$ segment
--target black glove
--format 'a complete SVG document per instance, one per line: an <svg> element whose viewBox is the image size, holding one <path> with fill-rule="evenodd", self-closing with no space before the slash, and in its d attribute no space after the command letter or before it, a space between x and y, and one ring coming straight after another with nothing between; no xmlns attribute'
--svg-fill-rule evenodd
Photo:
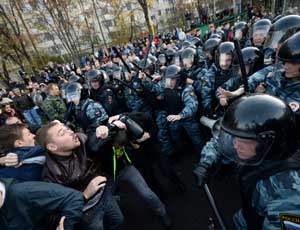
<svg viewBox="0 0 300 230"><path fill-rule="evenodd" d="M207 168L201 165L197 166L193 171L193 172L196 178L197 184L200 187L202 187L207 180L208 175Z"/></svg>

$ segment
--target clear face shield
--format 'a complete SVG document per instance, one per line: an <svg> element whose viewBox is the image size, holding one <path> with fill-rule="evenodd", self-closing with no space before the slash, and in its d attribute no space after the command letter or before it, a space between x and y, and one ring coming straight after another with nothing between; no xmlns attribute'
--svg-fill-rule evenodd
<svg viewBox="0 0 300 230"><path fill-rule="evenodd" d="M223 70L227 70L231 67L232 63L232 55L228 54L223 54L221 53L219 57L219 64L221 69Z"/></svg>
<svg viewBox="0 0 300 230"><path fill-rule="evenodd" d="M243 34L242 30L236 30L234 34L234 38L238 40L241 40L243 38Z"/></svg>
<svg viewBox="0 0 300 230"><path fill-rule="evenodd" d="M174 78L166 78L165 81L165 88L168 89L174 89L176 86L177 80Z"/></svg>
<svg viewBox="0 0 300 230"><path fill-rule="evenodd" d="M257 46L261 46L263 45L266 38L268 34L268 31L270 27L264 26L260 26L258 27L254 27L253 30L252 36L254 45Z"/></svg>
<svg viewBox="0 0 300 230"><path fill-rule="evenodd" d="M178 57L177 55L174 59L174 64L180 67L181 67L181 63L179 55Z"/></svg>
<svg viewBox="0 0 300 230"><path fill-rule="evenodd" d="M119 71L114 71L112 75L113 77L113 79L121 80L122 76L122 72L118 70Z"/></svg>
<svg viewBox="0 0 300 230"><path fill-rule="evenodd" d="M257 139L244 138L232 135L225 131L221 128L218 134L220 150L221 154L228 159L241 165L245 165L256 166L261 164L270 150L274 142L275 138L273 134L269 133L264 133L259 135Z"/></svg>
<svg viewBox="0 0 300 230"><path fill-rule="evenodd" d="M273 64L275 62L276 52L274 49L270 48L265 48L264 57L264 64L265 66Z"/></svg>
<svg viewBox="0 0 300 230"><path fill-rule="evenodd" d="M72 102L76 105L79 104L81 95L81 90L79 89L76 90L68 92L66 92L66 99L68 103Z"/></svg>
<svg viewBox="0 0 300 230"><path fill-rule="evenodd" d="M159 56L158 58L159 62L161 65L165 65L167 61L165 56Z"/></svg>
<svg viewBox="0 0 300 230"><path fill-rule="evenodd" d="M270 48L276 51L278 49L278 45L282 37L284 36L285 32L286 31L270 31L269 30L268 35L264 44L264 48Z"/></svg>
<svg viewBox="0 0 300 230"><path fill-rule="evenodd" d="M182 62L183 64L183 66L186 70L191 69L192 65L193 65L193 61L194 57L192 56L190 57L183 58Z"/></svg>

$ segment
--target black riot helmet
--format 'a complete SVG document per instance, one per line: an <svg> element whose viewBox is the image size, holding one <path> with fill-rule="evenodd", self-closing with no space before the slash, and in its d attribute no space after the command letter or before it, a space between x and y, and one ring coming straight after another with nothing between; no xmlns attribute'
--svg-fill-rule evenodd
<svg viewBox="0 0 300 230"><path fill-rule="evenodd" d="M68 103L76 101L79 103L82 98L83 100L81 93L82 95L82 90L83 88L81 84L76 82L71 82L73 83L70 83L66 86L65 91L66 99Z"/></svg>
<svg viewBox="0 0 300 230"><path fill-rule="evenodd" d="M265 160L280 160L288 158L289 156L293 154L296 148L296 136L297 132L294 113L288 105L283 101L276 97L264 94L252 94L252 95L239 98L229 106L220 122L219 142L222 154L226 157L243 165L250 165L255 166L259 165Z"/></svg>
<svg viewBox="0 0 300 230"><path fill-rule="evenodd" d="M281 18L272 25L268 33L268 35L264 44L265 49L266 48L277 49L279 44L280 44L297 32L300 31L300 16L298 15L289 15Z"/></svg>
<svg viewBox="0 0 300 230"><path fill-rule="evenodd" d="M232 42L222 42L218 47L216 51L216 65L220 67L221 69L226 70L230 68L232 64L234 56L235 56L235 50L234 43ZM230 61L230 55L231 57L231 64Z"/></svg>
<svg viewBox="0 0 300 230"><path fill-rule="evenodd" d="M166 51L166 55L167 61L168 63L172 63L174 57L176 53L176 51L172 48L168 48Z"/></svg>
<svg viewBox="0 0 300 230"><path fill-rule="evenodd" d="M180 74L181 68L178 66L174 64L170 65L166 68L166 70L164 74L164 78L176 79L180 78Z"/></svg>
<svg viewBox="0 0 300 230"><path fill-rule="evenodd" d="M193 39L192 37L190 41L191 43L191 44L197 47L202 46L203 46L203 43L201 39L197 37L193 37Z"/></svg>
<svg viewBox="0 0 300 230"><path fill-rule="evenodd" d="M280 61L285 62L296 63L300 63L300 31L295 34L282 43L282 44L279 49L277 56Z"/></svg>
<svg viewBox="0 0 300 230"><path fill-rule="evenodd" d="M264 67L264 56L262 52L256 47L246 47L241 50L242 55L244 63L246 66L246 71L248 70L247 76L249 76L256 72ZM239 68L239 63L237 55L235 55L233 63L233 67L234 66Z"/></svg>
<svg viewBox="0 0 300 230"><path fill-rule="evenodd" d="M70 77L69 76L68 82L73 83L71 82L76 82L81 83L81 78L79 76L75 75Z"/></svg>
<svg viewBox="0 0 300 230"><path fill-rule="evenodd" d="M89 71L88 70L87 77L89 84L92 81L99 81L102 86L104 82L104 79L103 72L99 70L95 69L93 69Z"/></svg>
<svg viewBox="0 0 300 230"><path fill-rule="evenodd" d="M221 38L219 38L223 41L225 41L225 34L223 30L219 30L215 33L218 34L219 34Z"/></svg>
<svg viewBox="0 0 300 230"><path fill-rule="evenodd" d="M272 24L270 20L268 19L261 19L253 24L251 32L251 36L253 40L254 45L257 46L262 46L268 34L268 32Z"/></svg>
<svg viewBox="0 0 300 230"><path fill-rule="evenodd" d="M247 35L249 28L246 22L239 22L234 26L233 31L234 37L239 40L240 40L244 39Z"/></svg>
<svg viewBox="0 0 300 230"><path fill-rule="evenodd" d="M194 64L197 63L197 56L198 58L197 51L195 49L191 48L187 48L183 50L181 54L181 58L183 65L183 66L186 70L191 69Z"/></svg>
<svg viewBox="0 0 300 230"><path fill-rule="evenodd" d="M189 41L185 40L182 44L182 49L185 49L191 47L196 48L196 46Z"/></svg>
<svg viewBox="0 0 300 230"><path fill-rule="evenodd" d="M222 40L222 36L218 33L212 33L209 38L214 38Z"/></svg>
<svg viewBox="0 0 300 230"><path fill-rule="evenodd" d="M283 17L285 16L283 15L277 15L274 19L273 17L272 24L273 24Z"/></svg>
<svg viewBox="0 0 300 230"><path fill-rule="evenodd" d="M221 39L215 38L211 38L207 40L204 44L204 50L206 57L210 60L214 60L215 56L215 52L219 45L220 45L221 41Z"/></svg>

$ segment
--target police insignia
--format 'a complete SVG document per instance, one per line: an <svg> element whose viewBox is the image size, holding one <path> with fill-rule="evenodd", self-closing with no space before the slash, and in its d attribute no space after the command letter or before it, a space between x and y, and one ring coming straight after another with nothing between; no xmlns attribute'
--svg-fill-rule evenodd
<svg viewBox="0 0 300 230"><path fill-rule="evenodd" d="M192 90L189 94L191 95L189 96L193 96L191 97L195 96L195 94Z"/></svg>
<svg viewBox="0 0 300 230"><path fill-rule="evenodd" d="M95 114L98 118L101 114L101 111L97 109L96 111L95 109Z"/></svg>
<svg viewBox="0 0 300 230"><path fill-rule="evenodd" d="M205 79L201 79L201 85L203 86L207 85L207 81Z"/></svg>
<svg viewBox="0 0 300 230"><path fill-rule="evenodd" d="M294 112L298 111L300 106L299 103L300 102L293 101L295 102L290 102L289 105L293 112Z"/></svg>
<svg viewBox="0 0 300 230"><path fill-rule="evenodd" d="M282 213L284 214L280 214L281 229L284 230L299 230L300 228L300 215L288 214Z"/></svg>

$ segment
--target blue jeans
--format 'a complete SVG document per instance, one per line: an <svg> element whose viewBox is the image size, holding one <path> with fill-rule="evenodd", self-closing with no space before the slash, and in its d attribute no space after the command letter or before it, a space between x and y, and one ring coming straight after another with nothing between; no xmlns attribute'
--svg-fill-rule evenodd
<svg viewBox="0 0 300 230"><path fill-rule="evenodd" d="M118 204L114 198L112 194L113 194L113 186L111 182L107 181L103 195L103 196L100 202L92 208L84 213L83 220L81 225L82 229L87 230L102 230L106 229L113 230L121 230L124 218Z"/></svg>
<svg viewBox="0 0 300 230"><path fill-rule="evenodd" d="M203 147L204 147L204 140L203 136L200 131L200 127L199 123L195 120L191 118L189 119L185 119L169 123L170 127L171 138L175 148L177 151L181 151L182 145L182 139L181 134L182 136L182 132L184 129L192 142L197 153L199 157L201 156L201 152Z"/></svg>
<svg viewBox="0 0 300 230"><path fill-rule="evenodd" d="M155 193L151 190L138 170L132 165L128 165L121 170L117 178L117 183L123 182L127 182L142 198L154 212L156 215L161 216L165 216L166 214L166 210L165 206L160 200Z"/></svg>
<svg viewBox="0 0 300 230"><path fill-rule="evenodd" d="M25 110L23 113L23 115L27 122L33 125L40 125L41 127L42 123L41 118L39 116L35 108L33 108L29 110Z"/></svg>

